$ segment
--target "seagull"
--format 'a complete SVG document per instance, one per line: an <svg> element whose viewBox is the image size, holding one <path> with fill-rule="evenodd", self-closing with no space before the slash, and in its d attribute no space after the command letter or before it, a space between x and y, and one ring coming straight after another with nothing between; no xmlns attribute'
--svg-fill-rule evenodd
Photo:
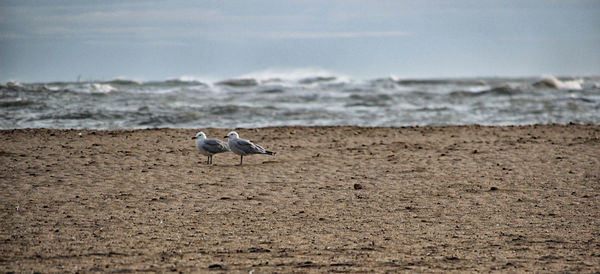
<svg viewBox="0 0 600 274"><path fill-rule="evenodd" d="M263 154L272 155L276 153L274 152L268 151L264 149L264 148L249 141L244 139L240 139L238 133L234 131L229 133L223 138L228 138L228 143L230 148L233 153L240 155L240 167L243 161L243 156L254 154Z"/></svg>
<svg viewBox="0 0 600 274"><path fill-rule="evenodd" d="M196 145L200 153L208 157L206 164L212 164L212 156L215 154L230 151L229 145L225 142L217 139L213 139L211 138L207 140L205 132L199 132L191 139L196 139Z"/></svg>

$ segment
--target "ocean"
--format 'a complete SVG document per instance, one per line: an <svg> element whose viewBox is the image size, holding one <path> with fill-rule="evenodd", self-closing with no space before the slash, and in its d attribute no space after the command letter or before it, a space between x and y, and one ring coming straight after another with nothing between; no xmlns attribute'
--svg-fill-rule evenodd
<svg viewBox="0 0 600 274"><path fill-rule="evenodd" d="M202 81L189 78L142 82L128 80L31 83L0 82L0 129L32 128L79 129L207 128L261 127L295 125L422 126L462 125L511 125L583 123L588 124L600 124L600 77L558 77L550 76L519 78L479 78L403 79L388 77L372 79L356 79L330 74L302 75L283 75L258 75L215 81Z"/></svg>

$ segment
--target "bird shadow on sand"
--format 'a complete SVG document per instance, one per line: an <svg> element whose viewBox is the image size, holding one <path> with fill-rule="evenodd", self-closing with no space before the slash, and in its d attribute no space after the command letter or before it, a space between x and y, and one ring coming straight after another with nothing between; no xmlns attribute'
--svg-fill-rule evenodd
<svg viewBox="0 0 600 274"><path fill-rule="evenodd" d="M254 163L244 163L243 165L237 164L212 164L208 165L206 164L200 165L203 167L214 168L233 167L248 167L246 166L254 167L266 165L270 165L282 163L281 161L269 160L266 161Z"/></svg>

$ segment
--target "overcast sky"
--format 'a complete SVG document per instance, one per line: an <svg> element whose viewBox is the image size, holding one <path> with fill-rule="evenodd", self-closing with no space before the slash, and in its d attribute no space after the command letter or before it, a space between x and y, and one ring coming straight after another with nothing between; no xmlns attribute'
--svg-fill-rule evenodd
<svg viewBox="0 0 600 274"><path fill-rule="evenodd" d="M161 80L185 76L203 79L223 79L263 71L325 70L352 77L370 78L391 76L404 77L535 76L546 74L561 75L600 75L600 1L569 0L501 1L361 1L341 0L319 1L221 1L60 1L0 0L0 81L15 80L25 82L87 79L106 80L118 77L140 80Z"/></svg>

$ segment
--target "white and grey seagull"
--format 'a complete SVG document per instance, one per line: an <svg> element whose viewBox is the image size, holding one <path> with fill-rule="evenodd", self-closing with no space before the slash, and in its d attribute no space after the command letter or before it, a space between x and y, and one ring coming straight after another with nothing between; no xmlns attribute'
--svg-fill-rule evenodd
<svg viewBox="0 0 600 274"><path fill-rule="evenodd" d="M232 152L240 156L240 167L243 161L243 156L255 154L263 154L272 155L276 153L266 150L262 147L253 143L248 140L240 139L238 133L233 131L227 134L224 138L228 138L228 143L230 148Z"/></svg>
<svg viewBox="0 0 600 274"><path fill-rule="evenodd" d="M212 155L225 152L230 151L230 149L227 143L218 139L206 138L206 134L203 132L199 132L191 139L196 139L196 145L200 153L208 157L206 164L212 164Z"/></svg>

